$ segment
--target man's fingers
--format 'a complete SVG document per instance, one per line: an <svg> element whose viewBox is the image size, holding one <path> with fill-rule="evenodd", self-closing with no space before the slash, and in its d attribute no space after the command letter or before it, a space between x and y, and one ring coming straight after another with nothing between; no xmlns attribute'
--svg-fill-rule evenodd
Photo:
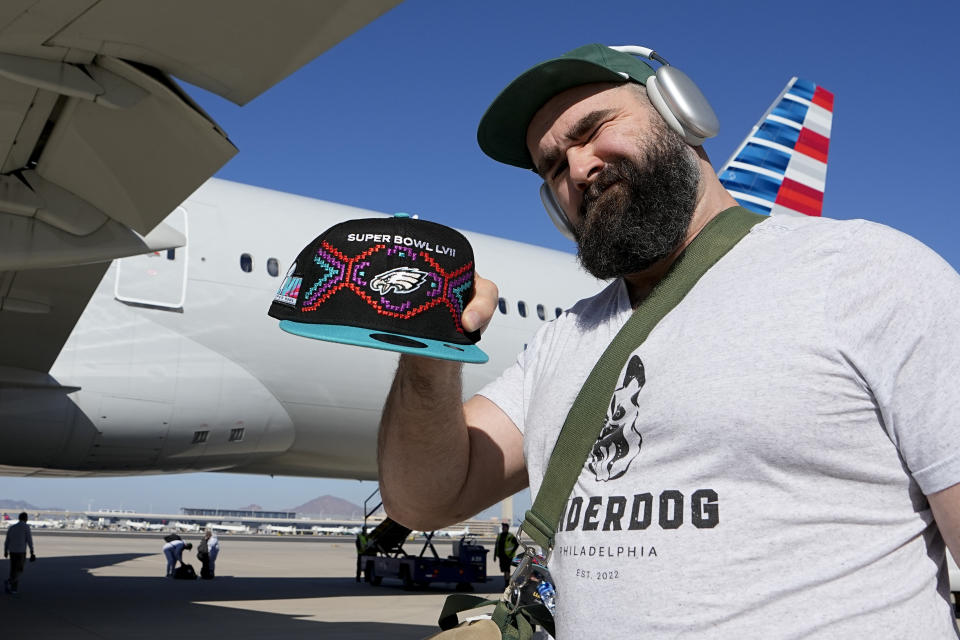
<svg viewBox="0 0 960 640"><path fill-rule="evenodd" d="M465 309L462 318L464 329L468 332L483 331L489 323L497 307L499 294L496 284L475 274L474 284L475 288L475 295Z"/></svg>

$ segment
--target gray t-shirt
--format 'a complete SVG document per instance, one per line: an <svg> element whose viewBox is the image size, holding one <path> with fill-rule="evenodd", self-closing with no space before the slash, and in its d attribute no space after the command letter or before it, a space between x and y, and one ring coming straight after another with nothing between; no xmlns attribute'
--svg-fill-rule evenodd
<svg viewBox="0 0 960 640"><path fill-rule="evenodd" d="M778 217L760 223L698 282L685 299L660 322L622 371L603 432L567 504L551 562L557 593L558 638L955 638L943 546L925 496L960 482L960 450L955 443L960 414L956 391L960 373L960 276L935 253L903 234L871 222ZM480 392L503 409L522 432L531 489L535 496L561 425L593 364L632 312L624 286L619 280L541 328L514 366Z"/></svg>

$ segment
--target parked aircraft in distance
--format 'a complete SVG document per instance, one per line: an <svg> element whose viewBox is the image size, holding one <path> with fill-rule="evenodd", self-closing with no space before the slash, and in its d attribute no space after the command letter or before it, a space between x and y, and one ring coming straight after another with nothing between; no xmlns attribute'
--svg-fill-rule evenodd
<svg viewBox="0 0 960 640"><path fill-rule="evenodd" d="M57 529L65 527L65 521L59 520L44 519L40 520L28 520L27 525L34 529ZM8 526L16 523L17 522L12 520L7 522Z"/></svg>
<svg viewBox="0 0 960 640"><path fill-rule="evenodd" d="M356 535L361 532L361 527L333 526L335 527L323 526L315 526L317 525L311 527L310 531L315 535L337 535L341 536L346 535Z"/></svg>
<svg viewBox="0 0 960 640"><path fill-rule="evenodd" d="M259 526L259 532L270 533L274 533L278 535L297 535L301 533L297 527L293 525L286 526L267 524Z"/></svg>
<svg viewBox="0 0 960 640"><path fill-rule="evenodd" d="M237 524L207 523L204 528L213 531L241 534L247 533L251 533L251 528L245 525Z"/></svg>

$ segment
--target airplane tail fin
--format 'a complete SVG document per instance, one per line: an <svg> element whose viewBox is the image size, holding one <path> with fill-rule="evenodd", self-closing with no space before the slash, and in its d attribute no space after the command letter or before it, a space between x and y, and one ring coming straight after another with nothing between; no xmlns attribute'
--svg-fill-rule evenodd
<svg viewBox="0 0 960 640"><path fill-rule="evenodd" d="M721 182L740 205L758 213L821 216L834 100L833 93L809 81L793 77L739 147L718 173Z"/></svg>

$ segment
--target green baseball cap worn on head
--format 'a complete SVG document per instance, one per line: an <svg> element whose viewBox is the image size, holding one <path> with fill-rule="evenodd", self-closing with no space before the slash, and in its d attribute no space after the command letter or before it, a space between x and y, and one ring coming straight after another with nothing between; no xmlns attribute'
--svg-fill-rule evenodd
<svg viewBox="0 0 960 640"><path fill-rule="evenodd" d="M490 105L480 122L477 135L479 145L486 154L497 161L527 169L535 169L526 144L526 131L535 113L554 96L573 87L600 82L624 82L633 81L645 85L648 77L655 74L653 68L635 56L617 51L600 44L589 44L570 51L561 56L536 65L513 80Z"/></svg>

